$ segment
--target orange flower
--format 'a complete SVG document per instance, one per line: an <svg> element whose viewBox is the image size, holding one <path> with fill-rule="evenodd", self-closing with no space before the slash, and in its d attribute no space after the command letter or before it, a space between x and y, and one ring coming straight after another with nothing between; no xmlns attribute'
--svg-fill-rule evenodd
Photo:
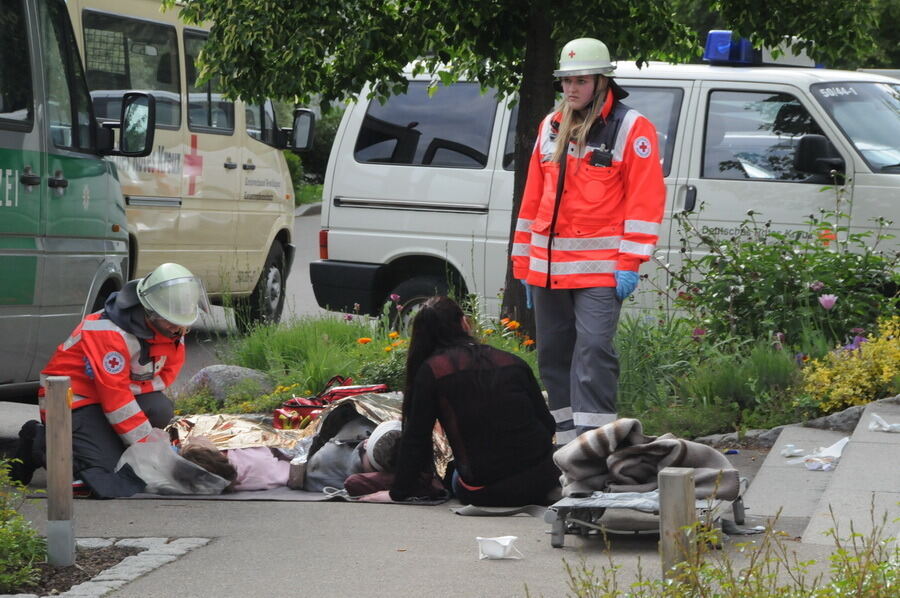
<svg viewBox="0 0 900 598"><path fill-rule="evenodd" d="M509 330L514 330L518 329L521 325L518 321L513 320L509 320L509 321L505 323L505 327Z"/></svg>
<svg viewBox="0 0 900 598"><path fill-rule="evenodd" d="M500 320L500 323L505 325L506 324L511 321L510 320L509 318L504 318Z"/></svg>
<svg viewBox="0 0 900 598"><path fill-rule="evenodd" d="M400 346L406 342L402 339L398 340L397 340L391 343L391 346L396 347Z"/></svg>
<svg viewBox="0 0 900 598"><path fill-rule="evenodd" d="M535 344L535 340L529 338L527 339L522 342L523 346L530 346Z"/></svg>
<svg viewBox="0 0 900 598"><path fill-rule="evenodd" d="M399 332L395 331L393 331L388 334L388 338L395 339L399 337Z"/></svg>
<svg viewBox="0 0 900 598"><path fill-rule="evenodd" d="M356 341L360 344L366 344L371 343L372 339L368 337L361 337Z"/></svg>

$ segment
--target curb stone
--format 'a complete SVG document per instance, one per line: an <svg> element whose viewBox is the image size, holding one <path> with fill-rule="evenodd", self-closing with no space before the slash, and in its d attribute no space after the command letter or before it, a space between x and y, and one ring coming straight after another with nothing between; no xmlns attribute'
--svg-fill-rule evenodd
<svg viewBox="0 0 900 598"><path fill-rule="evenodd" d="M100 597L127 584L140 576L174 560L192 550L210 543L210 538L187 537L182 538L145 537L143 538L78 538L75 545L82 548L100 548L113 545L127 547L144 548L142 552L125 558L115 565L99 573L90 580L74 586L58 596L74 598ZM3 594L0 598L40 598L34 594Z"/></svg>

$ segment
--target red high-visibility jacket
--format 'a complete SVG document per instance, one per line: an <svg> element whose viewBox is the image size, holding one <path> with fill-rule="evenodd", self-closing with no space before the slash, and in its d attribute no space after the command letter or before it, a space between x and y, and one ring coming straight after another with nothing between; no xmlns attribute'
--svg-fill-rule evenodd
<svg viewBox="0 0 900 598"><path fill-rule="evenodd" d="M102 311L87 316L75 329L67 340L60 345L41 374L42 382L48 376L70 376L73 395L72 410L92 403L100 405L110 424L126 445L144 441L151 433L151 425L135 399L135 395L165 389L175 380L184 362L184 344L182 340L175 341L158 333L146 341L149 345L149 362L142 365L140 361L141 346L138 337L125 331L103 315ZM41 387L40 396L45 393Z"/></svg>
<svg viewBox="0 0 900 598"><path fill-rule="evenodd" d="M529 167L526 185L518 216L512 253L514 277L536 286L565 289L616 286L614 270L637 271L641 263L650 258L658 239L659 228L664 214L666 192L658 150L658 140L654 126L635 110L622 107L610 118L615 101L609 92L601 113L609 126L618 121L618 130L612 147L594 147L588 142L580 152L574 142L569 143L563 192L557 207L556 200L560 164L551 160L557 143L553 121L560 121L560 113L551 113L541 123ZM611 166L591 165L595 150L612 152Z"/></svg>

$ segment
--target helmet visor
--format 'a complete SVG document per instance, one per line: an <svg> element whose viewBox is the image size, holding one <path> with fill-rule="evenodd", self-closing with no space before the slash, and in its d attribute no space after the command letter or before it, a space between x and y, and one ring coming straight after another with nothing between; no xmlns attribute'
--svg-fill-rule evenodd
<svg viewBox="0 0 900 598"><path fill-rule="evenodd" d="M199 317L199 310L209 313L209 304L207 295L201 281L195 277L191 276L162 281L154 285L140 291L143 302L153 314L177 326L188 327L193 325Z"/></svg>

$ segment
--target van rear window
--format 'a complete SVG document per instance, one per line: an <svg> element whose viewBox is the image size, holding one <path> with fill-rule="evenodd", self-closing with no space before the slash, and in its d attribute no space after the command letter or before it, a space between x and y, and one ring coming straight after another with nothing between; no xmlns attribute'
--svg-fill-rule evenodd
<svg viewBox="0 0 900 598"><path fill-rule="evenodd" d="M482 94L478 83L457 83L447 87L441 86L429 96L427 82L410 82L407 93L390 97L384 104L374 101L369 104L355 147L354 156L358 162L479 169L486 168L497 102L496 95L490 91Z"/></svg>

